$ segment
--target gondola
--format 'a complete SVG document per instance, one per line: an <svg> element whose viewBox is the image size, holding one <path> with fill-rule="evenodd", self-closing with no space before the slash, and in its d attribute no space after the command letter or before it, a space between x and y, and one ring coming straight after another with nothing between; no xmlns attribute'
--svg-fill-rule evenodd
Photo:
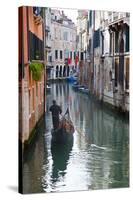
<svg viewBox="0 0 133 200"><path fill-rule="evenodd" d="M66 143L73 140L73 136L75 129L74 131L74 126L70 118L69 110L67 108L67 110L64 116L62 116L62 118L60 120L59 124L59 128L55 130L56 129L52 129L51 131L52 137L52 142L55 143Z"/></svg>

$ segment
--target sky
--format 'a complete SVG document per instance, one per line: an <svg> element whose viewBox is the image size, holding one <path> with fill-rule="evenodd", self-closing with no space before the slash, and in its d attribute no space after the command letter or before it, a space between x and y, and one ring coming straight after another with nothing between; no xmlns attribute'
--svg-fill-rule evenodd
<svg viewBox="0 0 133 200"><path fill-rule="evenodd" d="M78 15L78 13L76 9L62 9L67 16L76 24L77 19L76 21L76 19Z"/></svg>
<svg viewBox="0 0 133 200"><path fill-rule="evenodd" d="M76 19L78 15L78 13L76 9L64 9L58 8L59 10L63 10L65 14L65 16L66 14L68 18L69 18L76 24L77 19L76 21ZM57 9L56 7L55 9Z"/></svg>

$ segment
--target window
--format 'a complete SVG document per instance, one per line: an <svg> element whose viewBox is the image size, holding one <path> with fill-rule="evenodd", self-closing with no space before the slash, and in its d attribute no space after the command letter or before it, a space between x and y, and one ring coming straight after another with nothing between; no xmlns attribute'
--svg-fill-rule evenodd
<svg viewBox="0 0 133 200"><path fill-rule="evenodd" d="M60 50L60 59L62 59L62 50Z"/></svg>
<svg viewBox="0 0 133 200"><path fill-rule="evenodd" d="M39 16L41 14L42 10L42 8L40 7L33 7L33 13L37 16Z"/></svg>
<svg viewBox="0 0 133 200"><path fill-rule="evenodd" d="M102 33L102 54L104 54L104 37Z"/></svg>
<svg viewBox="0 0 133 200"><path fill-rule="evenodd" d="M119 60L117 59L115 59L115 87L119 86L118 85L118 72Z"/></svg>
<svg viewBox="0 0 133 200"><path fill-rule="evenodd" d="M118 32L116 30L115 35L115 53L118 53Z"/></svg>
<svg viewBox="0 0 133 200"><path fill-rule="evenodd" d="M58 50L55 50L55 59L58 59Z"/></svg>
<svg viewBox="0 0 133 200"><path fill-rule="evenodd" d="M68 32L64 32L63 37L64 40L67 41L68 41Z"/></svg>
<svg viewBox="0 0 133 200"><path fill-rule="evenodd" d="M91 28L92 24L92 11L90 11L89 14L89 25Z"/></svg>
<svg viewBox="0 0 133 200"><path fill-rule="evenodd" d="M52 56L49 56L49 57L48 61L51 62L52 62Z"/></svg>
<svg viewBox="0 0 133 200"><path fill-rule="evenodd" d="M125 50L127 52L129 52L129 26L127 26L125 32L126 37Z"/></svg>
<svg viewBox="0 0 133 200"><path fill-rule="evenodd" d="M126 89L129 89L129 58L126 58L126 71L125 84Z"/></svg>
<svg viewBox="0 0 133 200"><path fill-rule="evenodd" d="M44 45L43 40L41 40L34 34L30 31L29 32L29 46L30 60L43 60L44 58L44 52L43 54L44 50Z"/></svg>
<svg viewBox="0 0 133 200"><path fill-rule="evenodd" d="M112 41L113 43L113 33L110 33L110 54L112 54L113 46Z"/></svg>
<svg viewBox="0 0 133 200"><path fill-rule="evenodd" d="M96 48L100 46L100 30L99 29L96 31L94 31L94 36L93 40L94 44L94 48Z"/></svg>
<svg viewBox="0 0 133 200"><path fill-rule="evenodd" d="M58 37L58 32L57 28L53 29L55 30L55 39L59 38Z"/></svg>

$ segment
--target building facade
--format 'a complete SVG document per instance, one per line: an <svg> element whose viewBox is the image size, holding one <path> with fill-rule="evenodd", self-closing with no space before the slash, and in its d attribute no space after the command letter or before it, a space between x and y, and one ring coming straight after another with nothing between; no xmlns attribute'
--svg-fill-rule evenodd
<svg viewBox="0 0 133 200"><path fill-rule="evenodd" d="M36 126L37 123L44 112L44 76L45 72L44 63L44 28L43 9L35 7L19 7L19 138L23 144L30 139L32 132ZM41 70L36 74L34 72L35 67L37 70ZM35 81L35 74L37 79ZM37 80L38 76L40 78Z"/></svg>
<svg viewBox="0 0 133 200"><path fill-rule="evenodd" d="M105 49L104 50L104 84L104 95L103 100L104 102L108 102L116 107L118 107L124 111L129 111L129 58L130 54L129 49L129 31L130 27L129 16L130 18L129 13L113 12L108 12L105 19L104 24L104 29L103 34L105 39L104 41L104 45L106 45ZM105 40L107 40L109 45L107 47L107 41L105 44Z"/></svg>
<svg viewBox="0 0 133 200"><path fill-rule="evenodd" d="M78 64L79 74L79 81L81 85L86 85L84 86L88 87L88 69L89 71L87 56L88 40L88 20L88 11L86 10L78 10L77 25L77 53L79 60Z"/></svg>
<svg viewBox="0 0 133 200"><path fill-rule="evenodd" d="M80 74L79 78L80 80L80 84L85 86L87 85L90 93L96 96L100 100L120 109L123 111L129 111L129 54L129 28L130 30L129 17L130 19L129 13L114 12L100 11L88 11L88 26L84 28L86 30L82 31L83 19L84 19L83 14L84 13L82 10L82 16L79 12L77 31L78 35L78 48L80 52L79 62ZM86 40L87 45L86 46L83 37L85 32L88 33L88 37Z"/></svg>
<svg viewBox="0 0 133 200"><path fill-rule="evenodd" d="M53 66L52 65L52 48L51 50L52 44L51 36L52 32L52 25L51 12L51 8L45 8L45 52L46 68L46 72L47 76L46 78L48 81L51 77L51 71Z"/></svg>
<svg viewBox="0 0 133 200"><path fill-rule="evenodd" d="M76 39L76 28L73 22L68 18L65 15L63 11L56 10L52 9L51 12L51 53L52 67L50 76L52 80L56 79L69 77L70 75L74 73L76 67L75 66Z"/></svg>

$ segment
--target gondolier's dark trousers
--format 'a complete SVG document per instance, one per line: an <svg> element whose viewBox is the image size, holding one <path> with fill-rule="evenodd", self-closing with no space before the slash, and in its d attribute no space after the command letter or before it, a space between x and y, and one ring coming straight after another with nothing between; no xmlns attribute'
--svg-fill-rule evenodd
<svg viewBox="0 0 133 200"><path fill-rule="evenodd" d="M59 126L59 116L52 116L53 126L54 129L57 129Z"/></svg>

